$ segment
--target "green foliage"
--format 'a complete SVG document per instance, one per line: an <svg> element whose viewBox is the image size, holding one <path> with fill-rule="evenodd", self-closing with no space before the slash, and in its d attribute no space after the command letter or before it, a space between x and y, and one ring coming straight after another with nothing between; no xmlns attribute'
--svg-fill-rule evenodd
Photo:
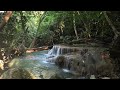
<svg viewBox="0 0 120 90"><path fill-rule="evenodd" d="M103 41L112 41L114 34L111 28L107 22L102 12L103 11L14 11L12 16L7 24L4 28L4 35L8 35L8 37L12 35L13 35L14 38L11 40L9 41L8 39L10 45L7 45L13 47L17 47L22 44L24 40L24 45L27 47L29 47L35 37L37 38L37 42L36 40L35 45L37 48L38 46L55 44L64 43L68 43L76 39L75 36L73 21L73 12L75 12L75 18L76 22L75 23L77 32L80 39L85 38L92 38L97 39ZM120 12L119 11L111 12L111 10L108 14L113 23L119 31L120 18L119 16ZM0 14L0 21L1 21L4 14ZM91 35L90 36L90 37L87 36ZM86 23L86 27L85 25Z"/></svg>

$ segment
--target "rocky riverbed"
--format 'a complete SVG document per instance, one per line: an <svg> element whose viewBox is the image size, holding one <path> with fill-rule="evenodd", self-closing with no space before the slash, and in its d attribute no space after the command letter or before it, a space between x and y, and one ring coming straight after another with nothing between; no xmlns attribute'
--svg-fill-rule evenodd
<svg viewBox="0 0 120 90"><path fill-rule="evenodd" d="M73 47L54 46L49 52L48 50L26 54L26 56L13 59L9 64L9 69L2 74L0 78L3 79L111 79L118 78L114 73L114 67L112 63L111 62L111 58L109 57L109 53L106 48L96 47Z"/></svg>

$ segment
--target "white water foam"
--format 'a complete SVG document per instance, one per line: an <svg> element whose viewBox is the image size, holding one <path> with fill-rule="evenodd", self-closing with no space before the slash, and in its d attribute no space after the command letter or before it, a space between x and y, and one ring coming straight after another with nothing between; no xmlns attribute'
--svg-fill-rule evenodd
<svg viewBox="0 0 120 90"><path fill-rule="evenodd" d="M46 63L50 63L44 60L41 62Z"/></svg>
<svg viewBox="0 0 120 90"><path fill-rule="evenodd" d="M65 72L70 72L70 70L66 69L61 69Z"/></svg>

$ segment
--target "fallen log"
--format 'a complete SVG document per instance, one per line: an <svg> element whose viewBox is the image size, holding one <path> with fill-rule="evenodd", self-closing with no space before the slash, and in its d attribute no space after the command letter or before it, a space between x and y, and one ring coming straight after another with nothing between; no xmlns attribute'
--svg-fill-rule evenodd
<svg viewBox="0 0 120 90"><path fill-rule="evenodd" d="M30 48L26 49L26 53L30 53L39 51L48 50L49 49L48 46L44 46L42 47L34 48Z"/></svg>

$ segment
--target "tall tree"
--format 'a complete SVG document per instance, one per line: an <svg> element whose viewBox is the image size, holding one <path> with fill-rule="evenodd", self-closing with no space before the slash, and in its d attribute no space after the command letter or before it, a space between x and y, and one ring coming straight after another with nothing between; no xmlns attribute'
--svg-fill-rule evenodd
<svg viewBox="0 0 120 90"><path fill-rule="evenodd" d="M107 14L107 11L103 11L103 13L108 23L111 27L115 35L114 38L115 40L119 35L120 34L115 27L110 19Z"/></svg>
<svg viewBox="0 0 120 90"><path fill-rule="evenodd" d="M119 33L115 27L112 22L108 16L106 11L103 11L103 13L108 23L111 27L116 37L120 34Z"/></svg>
<svg viewBox="0 0 120 90"><path fill-rule="evenodd" d="M76 29L76 25L75 16L75 11L73 11L73 21L74 29L77 40L79 39L78 34Z"/></svg>
<svg viewBox="0 0 120 90"><path fill-rule="evenodd" d="M82 16L78 10L77 12L80 17L80 18L84 25L84 27L86 31L87 37L89 37L90 39L91 36L89 32L89 28L87 24L83 18L84 17L86 16Z"/></svg>
<svg viewBox="0 0 120 90"><path fill-rule="evenodd" d="M33 48L35 44L37 37L39 29L40 29L41 23L44 19L46 16L47 11L45 11L42 15L41 17L40 15L39 23L36 33L36 34L32 42L29 47L29 48Z"/></svg>

